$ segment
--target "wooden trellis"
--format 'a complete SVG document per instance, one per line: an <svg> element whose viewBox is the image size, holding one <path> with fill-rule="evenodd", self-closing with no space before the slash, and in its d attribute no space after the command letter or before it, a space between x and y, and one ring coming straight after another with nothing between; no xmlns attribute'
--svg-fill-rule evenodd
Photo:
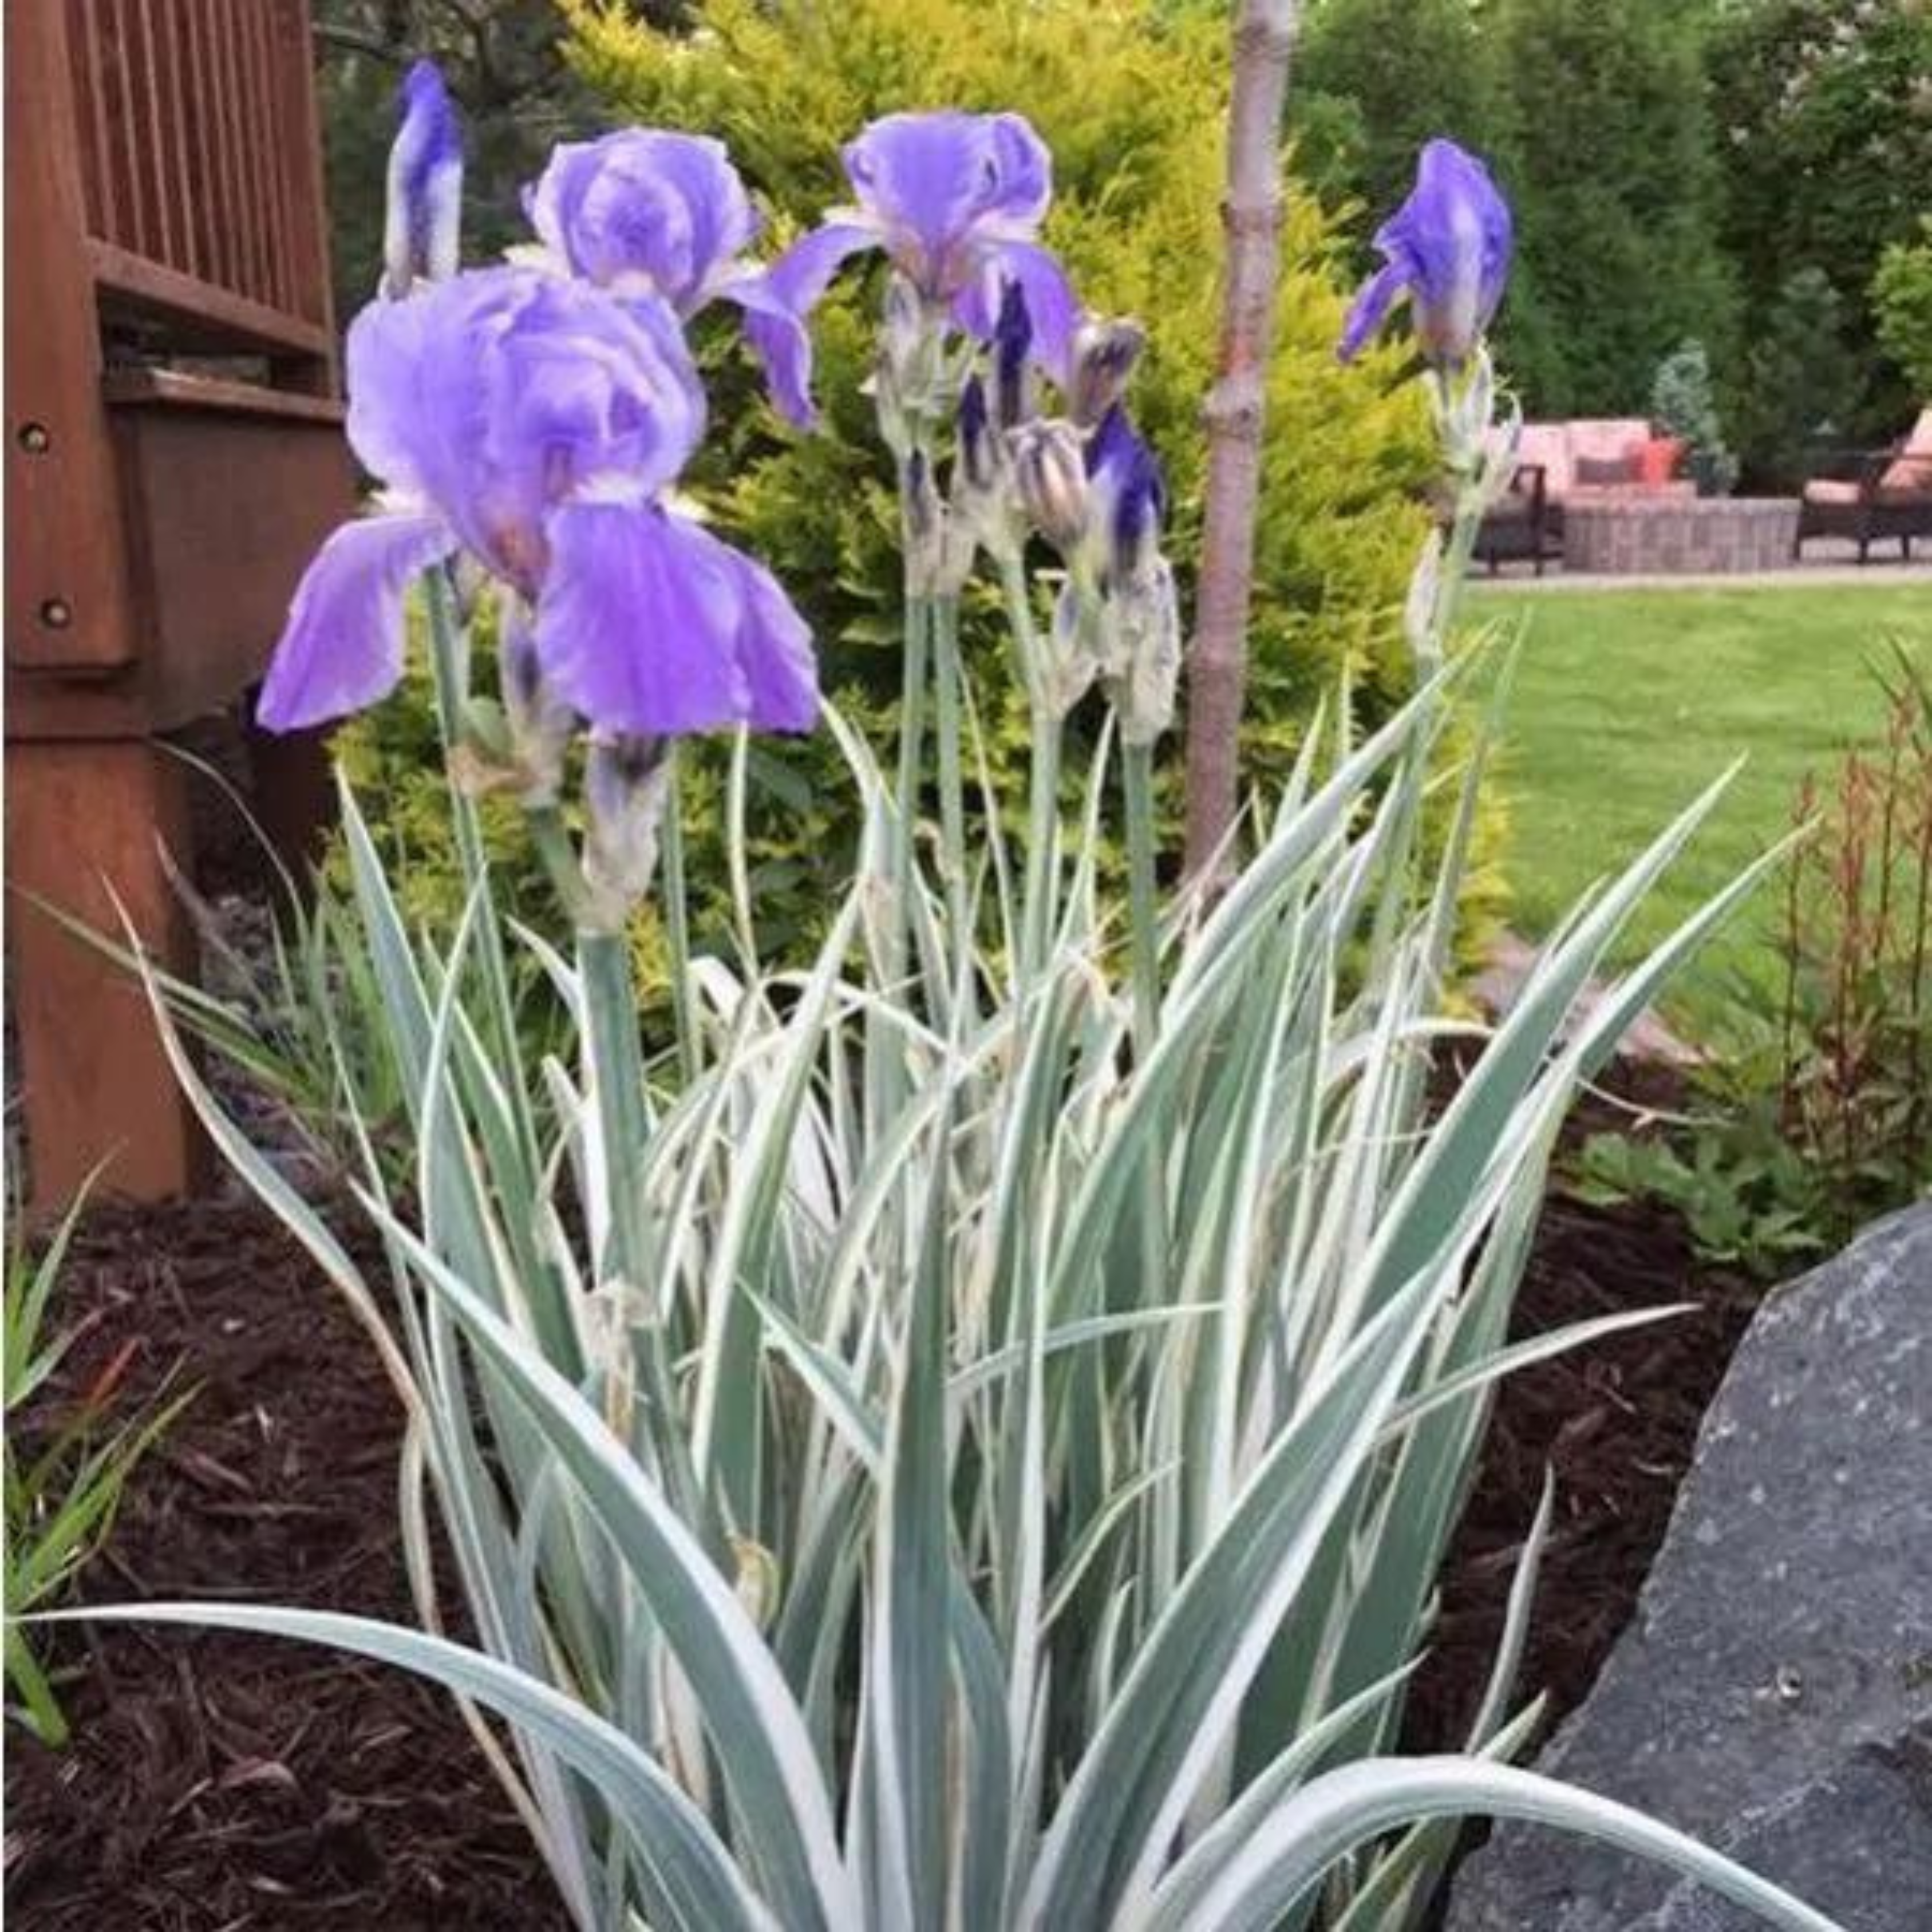
<svg viewBox="0 0 1932 1932"><path fill-rule="evenodd" d="M231 704L260 677L305 559L352 503L353 478L341 441L308 0L10 0L6 9L6 712L9 952L36 1198L57 1200L106 1154L111 1187L147 1198L191 1187L202 1155L137 991L27 902L44 898L99 928L116 925L116 897L160 958L191 976L194 950L161 848L188 866L188 770L154 736ZM264 817L293 834L321 796L319 747L261 741L256 774Z"/></svg>

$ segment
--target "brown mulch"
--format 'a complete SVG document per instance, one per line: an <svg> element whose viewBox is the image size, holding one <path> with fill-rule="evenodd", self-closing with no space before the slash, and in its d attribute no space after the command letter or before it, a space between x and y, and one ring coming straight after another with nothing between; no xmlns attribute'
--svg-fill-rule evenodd
<svg viewBox="0 0 1932 1932"><path fill-rule="evenodd" d="M1478 1478L1444 1564L1440 1615L1409 1697L1404 1743L1413 1750L1454 1749L1465 1742L1502 1634L1510 1588L1548 1468L1556 1484L1552 1521L1543 1556L1516 1702L1543 1690L1552 1725L1582 1700L1631 1612L1690 1462L1700 1425L1766 1284L1697 1258L1682 1219L1654 1203L1590 1205L1565 1191L1562 1175L1573 1151L1590 1132L1643 1131L1633 1109L1670 1110L1682 1102L1680 1076L1655 1068L1618 1072L1615 1098L1586 1096L1571 1117L1510 1326L1513 1340L1625 1310L1688 1302L1693 1311L1574 1350L1506 1379L1495 1403Z"/></svg>
<svg viewBox="0 0 1932 1932"><path fill-rule="evenodd" d="M76 1742L57 1756L9 1730L6 1901L21 1932L251 1932L272 1928L548 1928L567 1924L525 1834L446 1697L400 1673L271 1640L116 1627L61 1634L56 1660L78 1668L65 1695ZM80 1388L130 1336L139 1342L130 1390L194 1384L194 1404L139 1473L87 1591L97 1599L223 1594L412 1618L394 1528L397 1416L366 1342L303 1256L254 1208L205 1203L184 1208L92 1214L68 1271L64 1318L88 1322L63 1377ZM1590 1208L1558 1191L1550 1202L1517 1312L1522 1334L1624 1307L1690 1299L1700 1311L1528 1371L1508 1384L1498 1404L1484 1468L1447 1566L1440 1621L1415 1687L1406 1742L1419 1749L1458 1743L1487 1673L1516 1558L1549 1463L1556 1469L1558 1505L1522 1681L1550 1690L1556 1714L1581 1697L1624 1622L1666 1521L1703 1412L1760 1292L1742 1278L1696 1265L1680 1224L1652 1208ZM1581 1126L1622 1125L1621 1117L1588 1106Z"/></svg>
<svg viewBox="0 0 1932 1932"><path fill-rule="evenodd" d="M75 1742L57 1755L8 1728L6 1856L8 1918L20 1932L255 1932L333 1926L397 1932L544 1931L568 1924L524 1830L447 1697L401 1672L271 1638L118 1625L61 1630L53 1658L77 1672L63 1696ZM394 1526L398 1415L365 1339L301 1252L253 1206L204 1202L184 1208L89 1214L54 1305L61 1322L88 1324L61 1373L64 1388L84 1389L128 1339L138 1344L124 1396L134 1401L166 1379L196 1391L190 1405L137 1472L107 1545L85 1582L95 1600L244 1596L414 1622Z"/></svg>

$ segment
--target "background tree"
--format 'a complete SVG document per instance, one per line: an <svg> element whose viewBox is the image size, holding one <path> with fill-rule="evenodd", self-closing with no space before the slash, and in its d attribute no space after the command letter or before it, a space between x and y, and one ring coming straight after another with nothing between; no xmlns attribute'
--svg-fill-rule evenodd
<svg viewBox="0 0 1932 1932"><path fill-rule="evenodd" d="M1850 304L1844 321L1844 353L1870 380L1859 411L1863 434L1890 434L1900 428L1912 400L1876 352L1873 316L1863 298L1886 245L1911 239L1932 178L1932 0L1748 0L1723 10L1709 58L1724 160L1721 238L1736 268L1748 314L1762 314L1796 269L1816 267Z"/></svg>
<svg viewBox="0 0 1932 1932"><path fill-rule="evenodd" d="M1932 214L1922 218L1916 242L1894 243L1884 252L1870 291L1880 345L1894 368L1903 376L1915 400L1922 406L1932 404Z"/></svg>
<svg viewBox="0 0 1932 1932"><path fill-rule="evenodd" d="M590 103L567 70L562 52L562 23L550 0L316 0L314 26L332 218L332 266L338 318L345 322L374 291L380 266L386 158L395 130L394 91L407 64L423 55L436 58L464 114L466 253L470 260L497 250L522 232L519 196L555 140L590 124ZM644 7L638 10L663 16L675 8Z"/></svg>
<svg viewBox="0 0 1932 1932"><path fill-rule="evenodd" d="M1504 360L1538 415L1626 414L1640 410L1658 362L1684 338L1701 339L1720 368L1726 364L1735 334L1732 280L1717 244L1720 176L1703 64L1706 26L1702 11L1676 0L1501 0L1486 27L1506 90L1502 181L1516 205L1522 284L1502 322Z"/></svg>
<svg viewBox="0 0 1932 1932"><path fill-rule="evenodd" d="M1289 124L1296 137L1298 172L1329 200L1351 196L1363 204L1365 232L1400 202L1412 184L1416 155L1427 139L1442 134L1480 154L1494 148L1498 120L1496 86L1473 0L1322 0L1306 11L1289 103Z"/></svg>
<svg viewBox="0 0 1932 1932"><path fill-rule="evenodd" d="M1807 454L1822 446L1844 446L1855 434L1854 425L1868 384L1859 361L1849 344L1856 310L1833 286L1822 268L1814 265L1800 268L1786 278L1772 302L1759 315L1742 358L1742 380L1737 384L1730 416L1746 477L1754 486L1779 490L1796 490L1805 476Z"/></svg>

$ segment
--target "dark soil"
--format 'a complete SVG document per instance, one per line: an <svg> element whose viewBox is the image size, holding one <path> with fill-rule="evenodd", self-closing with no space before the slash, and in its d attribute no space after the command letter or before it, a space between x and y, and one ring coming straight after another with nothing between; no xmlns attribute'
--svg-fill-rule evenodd
<svg viewBox="0 0 1932 1932"><path fill-rule="evenodd" d="M125 1626L62 1630L53 1658L75 1671L64 1697L75 1742L55 1755L9 1728L6 1858L8 1918L22 1932L268 1932L268 1928L338 1927L397 1932L542 1932L568 1925L527 1837L447 1697L403 1673L269 1638ZM85 1582L93 1598L249 1597L415 1622L394 1527L398 1414L366 1340L302 1252L254 1207L202 1202L186 1208L90 1214L55 1303L62 1322L88 1324L61 1373L63 1390L85 1390L129 1340L136 1347L120 1398L133 1403L166 1381L195 1390L191 1404L136 1473L108 1544Z"/></svg>
<svg viewBox="0 0 1932 1932"><path fill-rule="evenodd" d="M1444 1566L1440 1616L1410 1697L1406 1743L1416 1750L1458 1748L1466 1740L1502 1630L1510 1584L1550 1468L1555 1481L1554 1516L1542 1560L1517 1700L1546 1691L1552 1724L1582 1700L1634 1607L1636 1595L1666 1526L1706 1411L1765 1285L1697 1260L1681 1220L1652 1203L1597 1208L1570 1198L1558 1184L1547 1201L1512 1324L1513 1340L1627 1309L1690 1302L1695 1311L1613 1336L1521 1372L1504 1382L1492 1414L1478 1480ZM1586 1102L1571 1132L1628 1127L1628 1116Z"/></svg>
<svg viewBox="0 0 1932 1932"><path fill-rule="evenodd" d="M119 1628L62 1632L56 1657L76 1670L66 1694L76 1742L58 1756L13 1735L8 1772L7 1899L20 1932L256 1932L267 1928L502 1928L538 1932L566 1924L537 1856L447 1699L400 1673L266 1639ZM186 1414L140 1472L87 1592L95 1598L245 1596L412 1619L394 1528L397 1414L366 1342L302 1255L253 1208L204 1203L187 1209L93 1214L67 1274L65 1316L89 1323L62 1376L82 1389L130 1338L137 1346L126 1392L134 1398L170 1376L198 1391ZM1703 1413L1758 1294L1751 1283L1696 1265L1681 1226L1652 1208L1596 1210L1557 1190L1548 1207L1517 1312L1521 1334L1622 1308L1688 1299L1700 1310L1516 1377L1499 1400L1484 1468L1448 1565L1439 1622L1413 1696L1407 1742L1418 1749L1458 1744L1486 1679L1515 1562L1550 1465L1558 1499L1522 1683L1549 1689L1556 1716L1582 1696L1623 1624L1667 1520Z"/></svg>

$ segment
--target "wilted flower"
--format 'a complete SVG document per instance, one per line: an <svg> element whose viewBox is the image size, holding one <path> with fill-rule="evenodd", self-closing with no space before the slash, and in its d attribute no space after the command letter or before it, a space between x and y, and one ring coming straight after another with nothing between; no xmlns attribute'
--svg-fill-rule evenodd
<svg viewBox="0 0 1932 1932"><path fill-rule="evenodd" d="M457 242L463 219L463 130L436 62L421 59L404 76L401 89L402 124L389 150L388 198L382 221L382 294L392 297L406 296L418 281L440 281L456 273Z"/></svg>
<svg viewBox="0 0 1932 1932"><path fill-rule="evenodd" d="M1145 344L1145 332L1139 323L1129 318L1087 321L1076 332L1070 354L1067 393L1069 412L1077 426L1089 428L1100 424L1124 395L1129 377Z"/></svg>
<svg viewBox="0 0 1932 1932"><path fill-rule="evenodd" d="M670 766L668 746L661 738L622 734L599 734L592 737L584 769L586 833L581 860L584 886L589 898L584 911L590 924L614 930L648 890L656 862L661 822L669 793Z"/></svg>
<svg viewBox="0 0 1932 1932"><path fill-rule="evenodd" d="M930 308L945 311L981 342L994 339L1006 284L1016 283L1024 293L1036 361L1060 378L1080 310L1063 269L1035 238L1051 196L1051 157L1028 122L1016 113L980 115L947 110L891 115L872 123L844 148L843 160L858 206L833 211L824 224L795 244L771 268L765 286L783 314L759 314L747 325L756 338L773 338L789 326L802 341L803 322L845 260L861 250L884 249Z"/></svg>
<svg viewBox="0 0 1932 1932"><path fill-rule="evenodd" d="M658 129L629 128L589 142L558 145L538 182L525 193L525 211L545 248L568 272L622 296L655 294L686 319L716 299L728 300L766 323L746 331L764 361L774 402L788 418L803 426L812 420L798 329L786 304L772 292L764 272L745 254L758 232L758 218L723 144L712 139Z"/></svg>
<svg viewBox="0 0 1932 1932"><path fill-rule="evenodd" d="M1406 294L1410 301L1416 340L1425 358L1439 368L1459 368L1468 358L1500 302L1509 269L1512 242L1510 212L1483 164L1452 141L1438 138L1421 150L1415 188L1399 211L1378 230L1373 242L1384 263L1361 289L1347 320L1337 352L1345 362L1352 358L1382 324L1395 301Z"/></svg>
<svg viewBox="0 0 1932 1932"><path fill-rule="evenodd" d="M655 296L618 299L586 284L515 266L459 274L406 302L372 304L358 316L348 335L349 437L360 459L388 488L383 513L344 526L328 540L301 583L261 697L261 722L280 730L318 723L376 701L395 683L403 662L402 596L412 578L453 553L465 551L532 607L535 663L554 697L606 731L665 736L744 723L772 730L808 730L818 712L814 667L806 626L766 570L668 506L664 499L702 434L704 398L676 316Z"/></svg>

